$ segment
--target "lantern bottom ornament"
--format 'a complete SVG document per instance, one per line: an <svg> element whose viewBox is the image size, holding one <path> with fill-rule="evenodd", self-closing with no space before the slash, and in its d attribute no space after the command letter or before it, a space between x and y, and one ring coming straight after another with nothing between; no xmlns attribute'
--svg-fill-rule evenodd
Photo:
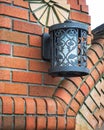
<svg viewBox="0 0 104 130"><path fill-rule="evenodd" d="M89 70L87 67L87 54L86 56L87 50L87 41L88 29L88 25L87 25L83 23L70 20L68 20L63 23L54 25L49 28L49 34L45 33L44 35L43 33L43 49L42 53L43 59L48 60L51 62L51 66L49 70L49 74L50 74L53 76L68 77L83 76L89 74Z"/></svg>

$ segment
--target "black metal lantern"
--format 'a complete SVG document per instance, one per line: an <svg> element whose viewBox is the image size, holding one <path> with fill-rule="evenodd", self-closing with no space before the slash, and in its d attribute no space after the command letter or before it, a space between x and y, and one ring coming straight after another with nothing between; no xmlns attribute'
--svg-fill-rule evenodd
<svg viewBox="0 0 104 130"><path fill-rule="evenodd" d="M77 76L83 76L89 73L89 71L87 68L87 58L86 54L87 48L87 39L88 29L88 25L79 22L68 20L63 23L54 25L49 28L49 34L45 33L46 34L43 34L43 54L42 54L44 59L46 60L50 60L51 62L51 66L49 70L49 74L50 74L53 76L60 76L64 77Z"/></svg>

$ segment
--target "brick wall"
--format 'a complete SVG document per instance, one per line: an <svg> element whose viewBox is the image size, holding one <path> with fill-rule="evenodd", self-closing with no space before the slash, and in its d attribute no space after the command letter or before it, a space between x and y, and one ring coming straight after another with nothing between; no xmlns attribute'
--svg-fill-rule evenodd
<svg viewBox="0 0 104 130"><path fill-rule="evenodd" d="M77 129L76 118L78 114L82 115L84 119L88 124L90 128L96 128L96 124L97 125L101 126L102 122L102 118L98 119L100 114L97 115L97 112L93 113L94 110L89 110L90 106L87 108L87 103L91 102L95 103L96 101L93 100L94 94L98 93L96 86L92 95L90 92L101 76L104 71L103 67L103 63L99 62L99 58L97 56L102 57L103 53L102 48L95 44L88 52L89 57L88 64L89 69L93 69L91 75L87 77L83 77L73 78L63 80L60 78L55 78L48 75L48 69L50 64L42 59L41 54L41 37L43 32L48 30L48 29L39 24L30 11L28 2L21 0L0 0L0 129L18 129L16 130L23 129L30 130L35 129L42 130L40 129L56 130L54 129L60 130L62 129L73 130L75 129L79 130L79 124ZM66 0L71 5L71 9L70 18L74 20L80 21L90 25L90 17L88 13L88 7L85 0ZM83 109L87 109L88 113L92 119L93 117L92 123L88 118ZM91 34L90 26L89 25L89 29L88 44L91 40L90 36ZM99 103L95 105L96 110L100 108ZM95 51L99 50L99 51L96 57ZM91 60L93 57L94 61ZM93 65L99 63L95 66Z"/></svg>
<svg viewBox="0 0 104 130"><path fill-rule="evenodd" d="M51 96L56 86L60 80L60 78L53 78L47 74L49 66L48 62L42 60L41 53L41 36L43 32L44 28L40 25L39 25L29 9L28 2L26 2L22 0L16 1L18 0L0 0L0 53L0 67L2 68L0 71L0 75L1 73L0 79L4 82L0 82L2 83L6 90L2 89L1 93L6 94L20 95L29 96L44 96L46 95ZM71 12L71 18L78 21L85 22L88 24L90 23L90 17L88 14L88 8L85 2L86 1L78 1L68 0L68 3L71 4L72 11ZM43 94L43 87L45 88L44 91L45 91ZM79 12L81 9L81 13ZM47 93L48 90L48 95Z"/></svg>

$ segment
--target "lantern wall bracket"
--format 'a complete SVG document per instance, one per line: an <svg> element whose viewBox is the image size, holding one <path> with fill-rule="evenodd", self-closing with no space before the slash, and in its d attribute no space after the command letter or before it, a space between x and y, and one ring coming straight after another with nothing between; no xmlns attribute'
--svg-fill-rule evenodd
<svg viewBox="0 0 104 130"><path fill-rule="evenodd" d="M47 61L50 61L50 35L48 33L44 33L42 36L42 58Z"/></svg>

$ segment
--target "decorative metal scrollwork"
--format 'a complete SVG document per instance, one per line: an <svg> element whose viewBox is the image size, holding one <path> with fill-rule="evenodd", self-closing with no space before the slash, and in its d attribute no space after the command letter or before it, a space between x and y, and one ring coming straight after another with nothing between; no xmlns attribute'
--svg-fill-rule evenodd
<svg viewBox="0 0 104 130"><path fill-rule="evenodd" d="M55 62L54 66L71 66L76 65L77 59L77 44L78 34L78 30L74 29L68 29L66 30L62 29L60 30L56 30L54 34L55 34L55 42L54 49L56 53L54 54L55 56Z"/></svg>

